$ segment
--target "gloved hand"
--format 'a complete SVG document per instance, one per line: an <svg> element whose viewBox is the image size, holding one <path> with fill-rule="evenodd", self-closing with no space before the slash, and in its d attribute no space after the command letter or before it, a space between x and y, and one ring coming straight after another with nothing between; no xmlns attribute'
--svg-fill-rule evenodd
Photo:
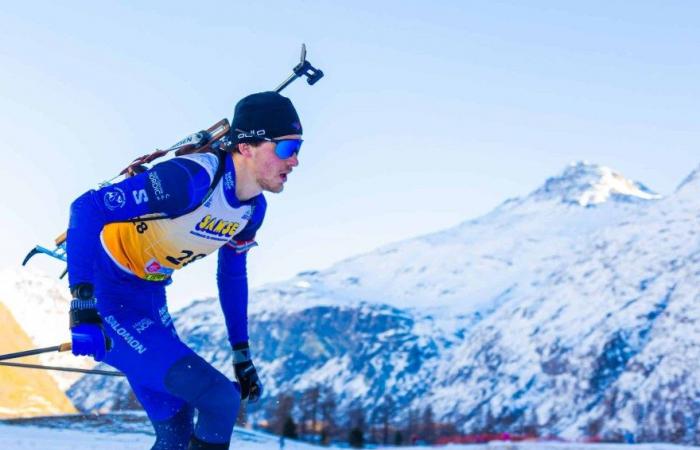
<svg viewBox="0 0 700 450"><path fill-rule="evenodd" d="M111 349L111 341L106 335L102 325L102 321L96 309L96 300L93 295L93 290L91 285L85 284L79 284L71 290L73 294L74 298L71 302L69 315L70 319L70 326L72 341L72 353L77 356L80 355L93 356L96 361L102 361L107 351Z"/></svg>
<svg viewBox="0 0 700 450"><path fill-rule="evenodd" d="M251 355L248 342L235 344L233 347L233 364L236 379L241 387L241 400L247 400L251 403L255 403L262 396L263 390L263 386L258 376L257 371L251 360Z"/></svg>

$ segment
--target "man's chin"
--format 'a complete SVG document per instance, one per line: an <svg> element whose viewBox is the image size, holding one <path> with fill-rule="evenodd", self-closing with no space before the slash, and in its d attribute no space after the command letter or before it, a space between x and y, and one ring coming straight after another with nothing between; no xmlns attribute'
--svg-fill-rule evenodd
<svg viewBox="0 0 700 450"><path fill-rule="evenodd" d="M267 192L274 193L281 193L284 189L284 185L282 184L275 186L267 186L263 187L263 190Z"/></svg>

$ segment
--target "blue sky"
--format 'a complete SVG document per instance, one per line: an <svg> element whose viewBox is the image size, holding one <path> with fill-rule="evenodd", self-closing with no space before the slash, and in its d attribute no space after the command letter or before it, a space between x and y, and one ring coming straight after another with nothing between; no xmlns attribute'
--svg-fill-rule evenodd
<svg viewBox="0 0 700 450"><path fill-rule="evenodd" d="M572 161L585 160L610 166L666 195L700 162L699 93L700 2L591 1L583 2L530 1L238 2L125 2L17 2L0 8L0 132L3 139L1 268L14 266L35 243L47 244L66 227L71 199L118 171L133 158L170 144L231 114L236 101L247 94L277 87L296 63L301 42L307 43L309 60L328 75L314 87L297 82L285 91L297 107L306 133L299 165L282 194L267 196L270 205L258 248L251 251L249 269L252 285L288 278L301 270L324 268L333 262L387 243L443 229L484 213L508 197L526 194ZM215 293L214 256L178 274L169 294L177 306L193 296ZM42 261L36 267L59 273L61 267Z"/></svg>

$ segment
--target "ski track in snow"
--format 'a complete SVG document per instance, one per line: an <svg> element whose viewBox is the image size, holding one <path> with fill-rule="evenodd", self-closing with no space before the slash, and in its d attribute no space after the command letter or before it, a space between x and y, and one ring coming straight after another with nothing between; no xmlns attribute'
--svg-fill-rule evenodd
<svg viewBox="0 0 700 450"><path fill-rule="evenodd" d="M0 449L7 450L39 449L44 450L90 450L94 449L107 450L145 450L151 448L155 439L152 433L136 432L106 432L93 429L71 429L67 427L53 428L54 427L0 424ZM277 436L244 429L236 429L233 436L231 448L239 450L259 450L279 447L279 441ZM315 446L304 443L285 440L285 450L307 450ZM82 427L76 423L76 428Z"/></svg>
<svg viewBox="0 0 700 450"><path fill-rule="evenodd" d="M154 437L139 433L108 433L92 431L49 428L0 424L0 448L10 450L147 450L153 443ZM699 448L664 444L649 444L631 445L609 444L545 443L524 443L492 442L488 444L468 445L450 445L444 448L452 450L477 450L481 449L500 450L654 450L676 450ZM230 448L238 450L258 450L279 448L279 437L263 433L236 430ZM314 448L326 448L287 439L285 443L284 450L308 450ZM423 447L376 447L378 448L414 450L427 448Z"/></svg>

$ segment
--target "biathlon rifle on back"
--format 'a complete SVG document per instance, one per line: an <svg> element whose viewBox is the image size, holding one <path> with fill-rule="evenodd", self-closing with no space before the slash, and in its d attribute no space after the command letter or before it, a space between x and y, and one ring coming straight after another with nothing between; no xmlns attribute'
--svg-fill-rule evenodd
<svg viewBox="0 0 700 450"><path fill-rule="evenodd" d="M99 188L112 184L117 180L129 177L147 170L153 161L173 152L176 157L187 154L208 152L220 150L225 150L233 144L228 138L231 125L226 117L207 129L191 134L165 150L157 150L152 153L137 158L117 175L111 179L100 183ZM300 63L293 68L293 73L281 84L274 91L279 93L297 79L305 77L309 85L313 85L324 76L322 71L313 67L306 59L306 46L302 44ZM67 232L64 232L54 240L55 248L51 249L38 245L27 254L22 263L23 267L36 254L45 254L65 262L67 261L66 248L66 238ZM67 272L66 268L59 278L63 278Z"/></svg>

